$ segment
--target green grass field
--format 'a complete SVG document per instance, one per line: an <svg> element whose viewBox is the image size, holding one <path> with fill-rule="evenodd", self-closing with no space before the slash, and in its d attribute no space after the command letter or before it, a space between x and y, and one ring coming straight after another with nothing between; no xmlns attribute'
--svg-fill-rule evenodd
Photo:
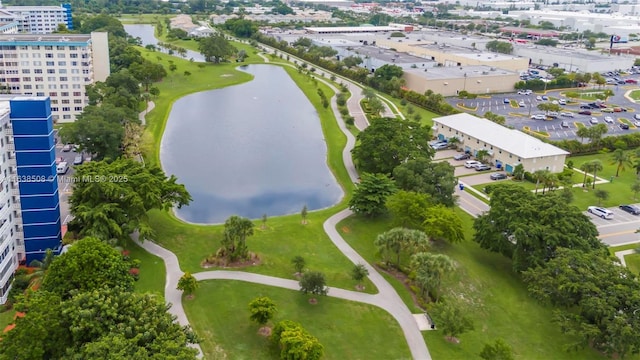
<svg viewBox="0 0 640 360"><path fill-rule="evenodd" d="M397 322L385 311L373 306L327 297L319 297L316 305L309 304L307 296L295 291L241 282L217 280L202 282L193 300L183 300L185 311L190 319L198 319L191 324L203 340L201 344L206 359L279 359L277 355L270 351L267 340L257 333L259 326L249 320L248 303L258 296L267 296L277 304L278 311L271 323L275 323L282 320L290 320L298 322L324 346L325 354L323 358L340 360L347 359L410 359L410 352Z"/></svg>
<svg viewBox="0 0 640 360"><path fill-rule="evenodd" d="M1 312L0 313L0 331L3 331L8 325L13 323L16 312L16 311L12 309L13 310L9 310Z"/></svg>
<svg viewBox="0 0 640 360"><path fill-rule="evenodd" d="M148 292L164 296L164 291L166 275L166 271L163 260L149 253L136 244L128 240L126 249L130 252L131 259L138 259L141 263L139 277L138 281L135 282L135 291L141 293Z"/></svg>
<svg viewBox="0 0 640 360"><path fill-rule="evenodd" d="M637 254L626 255L625 258L625 262L629 270L638 275L640 275L640 253L635 253ZM635 245L639 247L640 247L640 245Z"/></svg>
<svg viewBox="0 0 640 360"><path fill-rule="evenodd" d="M629 98L630 97L635 100L640 100L640 90L634 90L629 94Z"/></svg>
<svg viewBox="0 0 640 360"><path fill-rule="evenodd" d="M446 296L464 299L469 316L474 320L475 330L460 336L461 343L457 345L447 342L439 331L423 333L433 359L475 359L485 343L493 341L497 338L502 338L513 347L518 359L554 359L558 360L589 359L604 359L599 354L589 350L572 353L564 352L563 347L569 339L566 335L561 334L555 325L551 323L552 309L538 303L530 297L520 279L511 271L511 261L498 254L487 252L471 241L472 233L472 218L461 211L457 211L463 220L467 241L456 245L440 244L430 251L447 254L457 262L458 268L455 274L444 282ZM372 242L378 234L390 229L389 220L380 220L374 221L357 217L350 217L339 224L338 229L346 240L369 262L380 261ZM394 279L396 289L404 290L402 284ZM405 294L401 297L407 302L410 297Z"/></svg>

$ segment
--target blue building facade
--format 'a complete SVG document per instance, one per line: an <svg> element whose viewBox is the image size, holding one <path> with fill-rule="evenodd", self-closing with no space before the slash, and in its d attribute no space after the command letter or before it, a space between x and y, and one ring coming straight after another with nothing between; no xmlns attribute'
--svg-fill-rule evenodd
<svg viewBox="0 0 640 360"><path fill-rule="evenodd" d="M26 261L28 265L33 259L42 260L47 249L52 249L56 255L62 248L60 211L55 156L55 145L50 102L49 97L23 97L17 96L10 99L10 117L13 129L17 169L17 178L20 194L20 204L22 216Z"/></svg>
<svg viewBox="0 0 640 360"><path fill-rule="evenodd" d="M72 7L70 3L65 3L61 5L66 11L67 21L66 23L67 29L72 30L74 29L72 17Z"/></svg>

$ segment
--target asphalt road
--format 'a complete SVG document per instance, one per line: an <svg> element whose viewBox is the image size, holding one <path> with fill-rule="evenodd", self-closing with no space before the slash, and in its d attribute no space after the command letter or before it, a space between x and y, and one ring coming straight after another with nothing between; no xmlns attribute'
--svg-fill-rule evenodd
<svg viewBox="0 0 640 360"><path fill-rule="evenodd" d="M608 220L602 219L585 211L585 214L592 219L592 221L596 226L600 234L600 239L606 244L610 246L617 246L640 241L640 234L635 234L636 230L640 229L640 216L630 214L621 210L617 207L607 208L614 213L613 219Z"/></svg>
<svg viewBox="0 0 640 360"><path fill-rule="evenodd" d="M73 164L74 158L79 154L74 151L64 152L62 151L63 145L59 140L56 146L56 158L60 158L69 164L69 169L65 175L57 175L58 181L58 187L61 217L62 225L67 224L71 219L68 200L73 184L75 180L74 173L75 172Z"/></svg>
<svg viewBox="0 0 640 360"><path fill-rule="evenodd" d="M621 118L633 121L633 115L640 112L640 105L629 101L623 96L626 91L640 88L637 84L627 84L625 85L608 85L604 88L614 90L614 95L608 99L607 103L628 109L628 112L612 113L604 113L600 111L594 111L592 115L581 115L576 113L580 111L579 104L562 106L564 111L574 113L574 117L560 117L556 119L543 121L530 119L531 115L544 114L536 107L541 103L547 101L535 99L542 94L521 95L513 93L495 95L490 98L460 99L454 97L446 99L450 104L458 109L457 104L462 104L468 109L475 109L464 111L481 116L487 112L491 112L506 117L506 125L522 130L526 126L535 131L548 132L550 140L571 139L577 139L576 131L581 126L594 126L589 122L592 117L596 117L599 122L607 125L609 134L619 135L640 130L632 125L629 130L624 130L619 127ZM525 106L513 108L510 103L504 103L505 99L514 100L518 102L523 101ZM562 98L560 91L550 90L545 94L551 98ZM614 124L604 123L604 116L610 116L614 118ZM640 75L635 74L626 77L640 80ZM563 121L568 122L568 127L560 127Z"/></svg>

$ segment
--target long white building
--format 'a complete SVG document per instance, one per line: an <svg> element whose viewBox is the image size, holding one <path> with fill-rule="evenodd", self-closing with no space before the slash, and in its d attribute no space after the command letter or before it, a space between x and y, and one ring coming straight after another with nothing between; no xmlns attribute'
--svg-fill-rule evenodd
<svg viewBox="0 0 640 360"><path fill-rule="evenodd" d="M58 26L62 24L72 31L73 28L71 4L64 4L60 6L8 6L0 9L0 22L17 22L18 26L18 31L22 33L41 34L49 34L57 30Z"/></svg>
<svg viewBox="0 0 640 360"><path fill-rule="evenodd" d="M54 121L72 122L88 103L86 85L105 80L110 75L108 33L95 32L89 35L64 34L36 35L14 34L0 36L0 85L13 94L22 94L30 96L49 96L51 100L51 109Z"/></svg>

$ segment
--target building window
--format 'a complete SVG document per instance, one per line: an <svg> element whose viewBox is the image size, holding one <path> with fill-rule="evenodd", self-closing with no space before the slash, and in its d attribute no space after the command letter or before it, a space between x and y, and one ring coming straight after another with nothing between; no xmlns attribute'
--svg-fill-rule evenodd
<svg viewBox="0 0 640 360"><path fill-rule="evenodd" d="M41 69L34 69L34 73L37 74L42 74L43 72L43 70Z"/></svg>
<svg viewBox="0 0 640 360"><path fill-rule="evenodd" d="M37 91L36 96L45 96L44 93L45 92L38 92Z"/></svg>
<svg viewBox="0 0 640 360"><path fill-rule="evenodd" d="M23 77L23 81L28 82L32 81L31 80L31 77Z"/></svg>
<svg viewBox="0 0 640 360"><path fill-rule="evenodd" d="M41 58L41 54L39 53L33 53L32 56L34 58Z"/></svg>
<svg viewBox="0 0 640 360"><path fill-rule="evenodd" d="M55 62L53 61L47 61L46 64L46 66L55 66Z"/></svg>
<svg viewBox="0 0 640 360"><path fill-rule="evenodd" d="M53 97L57 96L57 92L49 92L49 96L52 97Z"/></svg>
<svg viewBox="0 0 640 360"><path fill-rule="evenodd" d="M45 56L45 58L53 58L53 54L51 53L46 53Z"/></svg>
<svg viewBox="0 0 640 360"><path fill-rule="evenodd" d="M69 104L70 102L70 100L68 99L65 99L61 100L61 103L64 104Z"/></svg>
<svg viewBox="0 0 640 360"><path fill-rule="evenodd" d="M43 81L43 77L35 77L35 81L37 82L41 82Z"/></svg>
<svg viewBox="0 0 640 360"><path fill-rule="evenodd" d="M66 66L66 61L59 61L58 64L58 66Z"/></svg>
<svg viewBox="0 0 640 360"><path fill-rule="evenodd" d="M69 92L61 92L61 96L66 97L70 96L69 95Z"/></svg>
<svg viewBox="0 0 640 360"><path fill-rule="evenodd" d="M83 103L81 99L74 99L74 104L81 104Z"/></svg>
<svg viewBox="0 0 640 360"><path fill-rule="evenodd" d="M63 115L63 119L67 120L71 119L71 115Z"/></svg>
<svg viewBox="0 0 640 360"><path fill-rule="evenodd" d="M57 56L57 58L65 58L66 56L66 54L62 53L58 53Z"/></svg>
<svg viewBox="0 0 640 360"><path fill-rule="evenodd" d="M30 69L22 69L22 73L25 74L30 74Z"/></svg>
<svg viewBox="0 0 640 360"><path fill-rule="evenodd" d="M41 64L41 61L34 61L33 64L35 66L41 66L42 62Z"/></svg>
<svg viewBox="0 0 640 360"><path fill-rule="evenodd" d="M70 110L70 107L62 107L62 111L67 112L71 111Z"/></svg>
<svg viewBox="0 0 640 360"><path fill-rule="evenodd" d="M51 46L45 46L45 48L43 49L48 50L53 50L53 47Z"/></svg>
<svg viewBox="0 0 640 360"><path fill-rule="evenodd" d="M518 162L521 162L521 160L522 159L518 158Z"/></svg>
<svg viewBox="0 0 640 360"><path fill-rule="evenodd" d="M53 82L57 79L55 77L51 76L47 78L49 82Z"/></svg>
<svg viewBox="0 0 640 360"><path fill-rule="evenodd" d="M80 92L73 92L73 96L82 96L82 93Z"/></svg>
<svg viewBox="0 0 640 360"><path fill-rule="evenodd" d="M56 84L49 84L48 87L49 90L53 90L57 88Z"/></svg>
<svg viewBox="0 0 640 360"><path fill-rule="evenodd" d="M56 112L58 111L58 107L51 107L51 111Z"/></svg>
<svg viewBox="0 0 640 360"><path fill-rule="evenodd" d="M67 72L67 70L65 69L59 69L59 73L62 74L66 74Z"/></svg>
<svg viewBox="0 0 640 360"><path fill-rule="evenodd" d="M74 110L77 111L82 111L83 108L81 106L79 107L74 107Z"/></svg>
<svg viewBox="0 0 640 360"><path fill-rule="evenodd" d="M55 74L55 69L47 69L47 73L50 74Z"/></svg>
<svg viewBox="0 0 640 360"><path fill-rule="evenodd" d="M58 100L52 100L50 101L52 105L57 105L58 104Z"/></svg>

